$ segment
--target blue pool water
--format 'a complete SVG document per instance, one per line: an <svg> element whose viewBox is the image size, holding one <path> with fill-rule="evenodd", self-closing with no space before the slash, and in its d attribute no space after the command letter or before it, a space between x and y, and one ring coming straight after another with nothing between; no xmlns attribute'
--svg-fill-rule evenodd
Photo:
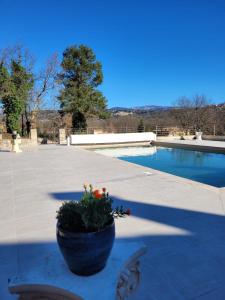
<svg viewBox="0 0 225 300"><path fill-rule="evenodd" d="M225 154L210 153L181 149L171 148L155 147L155 151L153 151L148 155L127 155L119 156L120 159L130 162L162 171L193 180L210 185L217 187L225 187Z"/></svg>

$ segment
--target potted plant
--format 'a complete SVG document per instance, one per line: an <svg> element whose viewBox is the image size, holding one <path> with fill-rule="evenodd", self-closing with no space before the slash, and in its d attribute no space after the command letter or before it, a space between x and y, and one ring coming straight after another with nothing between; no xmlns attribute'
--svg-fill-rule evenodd
<svg viewBox="0 0 225 300"><path fill-rule="evenodd" d="M57 212L57 241L61 252L70 270L74 273L80 275L91 275L96 273L103 269L105 266L113 245L115 237L115 227L114 218L123 216L130 213L130 210L124 211L122 206L113 210L112 206L112 202L105 188L101 190L93 190L92 186L90 185L88 190L86 185L84 185L84 193L80 201L68 201L64 202Z"/></svg>

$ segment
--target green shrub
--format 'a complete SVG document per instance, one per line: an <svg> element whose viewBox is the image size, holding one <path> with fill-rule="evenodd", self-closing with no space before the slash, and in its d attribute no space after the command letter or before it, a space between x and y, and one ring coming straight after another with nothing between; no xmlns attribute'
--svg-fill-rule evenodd
<svg viewBox="0 0 225 300"><path fill-rule="evenodd" d="M93 190L91 184L88 191L86 185L84 193L80 201L68 201L64 202L57 212L57 217L59 225L62 229L72 232L92 232L99 231L103 229L107 226L113 223L114 217L120 217L126 214L130 214L130 210L124 211L122 207L113 210L112 205L112 201L105 189L101 190Z"/></svg>

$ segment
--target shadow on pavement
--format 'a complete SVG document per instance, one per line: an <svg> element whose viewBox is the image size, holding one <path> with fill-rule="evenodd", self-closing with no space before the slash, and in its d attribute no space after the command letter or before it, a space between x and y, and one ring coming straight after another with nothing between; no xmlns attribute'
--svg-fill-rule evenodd
<svg viewBox="0 0 225 300"><path fill-rule="evenodd" d="M142 240L148 247L148 253L142 258L143 279L136 299L151 300L203 299L204 300L213 299L219 300L225 299L225 216L188 210L172 207L125 200L112 197L114 201L114 206L122 205L126 208L130 208L132 212L132 216L170 226L181 230L179 234L166 234L161 230L153 230L154 234L149 234L146 229L146 234L133 237L121 237L116 239L128 242ZM0 261L1 265L0 282L0 299L10 299L7 290L7 280L11 275L15 275L15 263L17 266L17 270L21 271L28 270L35 267L35 260L39 253L45 251L51 247L55 246L55 242L38 242L40 243L6 244L0 244ZM54 199L60 201L80 199L82 192L78 191L73 192L57 193L50 194ZM149 222L149 228L156 225Z"/></svg>

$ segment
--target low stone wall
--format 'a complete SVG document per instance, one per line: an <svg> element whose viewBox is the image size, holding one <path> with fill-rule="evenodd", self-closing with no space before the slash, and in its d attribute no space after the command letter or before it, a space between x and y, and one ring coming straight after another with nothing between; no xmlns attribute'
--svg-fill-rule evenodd
<svg viewBox="0 0 225 300"><path fill-rule="evenodd" d="M21 141L21 147L24 147L33 146L37 145L37 141L33 140L32 140L29 138L22 138Z"/></svg>
<svg viewBox="0 0 225 300"><path fill-rule="evenodd" d="M0 137L0 151L12 151L12 146L13 142L11 134L1 134ZM34 146L38 145L37 137L35 133L36 133L35 131L32 137L32 134L30 138L21 138L21 144L19 141L19 147L24 148L32 146Z"/></svg>
<svg viewBox="0 0 225 300"><path fill-rule="evenodd" d="M221 136L207 135L202 135L202 139L204 140L219 141L225 141L225 136ZM157 141L163 141L180 140L181 138L181 137L177 135L178 136L157 136ZM193 140L195 136L196 135L187 135L183 136L185 140Z"/></svg>
<svg viewBox="0 0 225 300"><path fill-rule="evenodd" d="M166 141L177 140L181 140L181 136L177 135L178 136L157 136L156 140L159 141ZM183 136L185 140L193 140L194 136L195 135L187 135Z"/></svg>
<svg viewBox="0 0 225 300"><path fill-rule="evenodd" d="M207 140L218 141L225 141L225 136L220 136L208 135L204 135L202 136L203 140Z"/></svg>
<svg viewBox="0 0 225 300"><path fill-rule="evenodd" d="M12 140L10 139L3 139L1 140L0 141L0 151L11 151L12 149Z"/></svg>

